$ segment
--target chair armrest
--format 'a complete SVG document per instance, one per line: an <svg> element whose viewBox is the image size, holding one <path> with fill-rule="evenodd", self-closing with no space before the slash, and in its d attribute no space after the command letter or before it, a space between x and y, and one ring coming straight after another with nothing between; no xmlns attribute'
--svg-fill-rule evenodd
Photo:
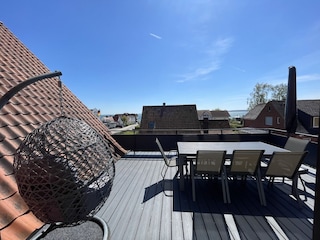
<svg viewBox="0 0 320 240"><path fill-rule="evenodd" d="M300 175L303 174L308 174L309 172L310 171L306 168L300 167L298 171L299 176Z"/></svg>

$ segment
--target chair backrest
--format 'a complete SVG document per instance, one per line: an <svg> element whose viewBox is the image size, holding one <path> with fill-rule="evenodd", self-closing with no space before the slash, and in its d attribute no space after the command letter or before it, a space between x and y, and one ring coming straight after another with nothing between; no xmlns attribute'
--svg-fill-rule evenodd
<svg viewBox="0 0 320 240"><path fill-rule="evenodd" d="M197 152L196 163L195 171L198 172L220 174L223 166L224 166L226 151L203 150L198 150Z"/></svg>
<svg viewBox="0 0 320 240"><path fill-rule="evenodd" d="M264 150L234 150L233 153L231 161L231 166L230 171L231 173L242 174L246 174L255 175L258 167L260 166L260 161L264 152Z"/></svg>
<svg viewBox="0 0 320 240"><path fill-rule="evenodd" d="M304 139L300 139L292 137L289 137L287 140L286 144L285 144L284 148L291 151L301 152L305 151L305 149L307 145L309 142L309 140Z"/></svg>
<svg viewBox="0 0 320 240"><path fill-rule="evenodd" d="M157 144L160 151L162 155L166 165L169 166L169 160L165 154L165 153L160 142L158 138L156 138L156 144Z"/></svg>
<svg viewBox="0 0 320 240"><path fill-rule="evenodd" d="M303 152L274 152L271 158L266 171L265 176L283 177L287 177L292 179L294 175L295 175L303 161L303 160L307 153L306 151L301 151Z"/></svg>

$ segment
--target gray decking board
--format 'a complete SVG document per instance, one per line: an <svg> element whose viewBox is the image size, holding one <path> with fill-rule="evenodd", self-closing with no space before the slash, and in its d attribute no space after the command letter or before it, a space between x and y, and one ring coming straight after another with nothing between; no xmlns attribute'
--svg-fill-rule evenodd
<svg viewBox="0 0 320 240"><path fill-rule="evenodd" d="M223 204L222 192L221 188L221 184L220 180L217 184L212 184L209 180L201 183L203 184L197 184L200 180L196 181L197 186L196 189L196 193L198 193L197 200L194 204L197 206L196 210L200 212L194 212L194 220L196 223L198 218L199 220L201 215L202 216L204 224L206 228L208 239L218 239L220 238L225 239L230 236L228 236L228 231L226 227L223 215L220 211L219 214L211 213L220 209L219 205ZM209 191L210 189L211 188L219 195L218 198L208 200L208 198L202 196L199 192L204 191ZM200 231L196 228L195 232L197 233ZM199 237L198 239L204 239ZM200 234L195 234L198 235Z"/></svg>
<svg viewBox="0 0 320 240"><path fill-rule="evenodd" d="M268 196L267 202L268 206L265 212L265 216L272 216L277 222L282 229L286 233L288 237L291 235L291 237L298 236L302 236L298 239L305 239L307 233L310 229L311 225L309 222L306 226L304 223L307 219L306 215L302 214L298 204L296 200L290 198L288 194L282 192L280 186L275 186L269 189L265 187L265 191L267 197ZM307 235L311 236L311 232Z"/></svg>
<svg viewBox="0 0 320 240"><path fill-rule="evenodd" d="M154 183L155 183L152 188L145 188L144 191L144 195L142 200L141 198L141 203L144 203L142 215L140 218L140 223L137 229L136 238L137 239L147 239L148 236L151 232L150 226L153 212L154 211L153 207L155 199L151 198L146 198L146 196L147 192L150 196L155 195L156 195L157 191L159 191L158 182L160 173L157 167L152 167L154 168L150 171L149 180L145 185L149 186Z"/></svg>
<svg viewBox="0 0 320 240"><path fill-rule="evenodd" d="M194 232L193 231L193 216L192 212L188 211L181 211L182 207L183 206L187 206L185 207L189 209L189 202L186 197L183 197L188 193L184 192L180 192L179 189L177 182L175 182L174 186L173 184L174 189L173 204L173 213L175 218L172 220L176 219L182 221L177 224L182 227L181 232L179 227L179 232L174 232L173 230L173 237L179 237L177 238L172 238L175 239L190 239L190 236L193 236ZM179 233L183 235L180 236L178 235Z"/></svg>
<svg viewBox="0 0 320 240"><path fill-rule="evenodd" d="M191 184L190 179L186 184L186 188L184 192L179 191L178 179L173 179L177 169L169 168L166 178L166 192L174 196L165 196L162 191L161 177L160 172L164 163L159 154L154 152L140 152L120 160L116 164L116 174L112 191L106 203L98 213L108 224L112 239L230 239L224 215L228 214L232 215L235 221L235 226L242 239L273 239L277 238L266 217L271 217L276 224L275 228L281 228L289 239L312 239L312 223L309 221L313 219L313 204L314 192L312 188L315 180L312 174L303 176L308 182L308 201L300 210L296 201L289 196L291 188L288 181L284 183L275 183L274 187L268 189L264 182L268 207L261 207L255 181L248 180L246 186L242 189L230 182L231 204L223 204L221 182L204 182L200 179L196 181L197 201L192 202Z"/></svg>
<svg viewBox="0 0 320 240"><path fill-rule="evenodd" d="M114 199L115 202L119 202L119 205L121 202L121 207L117 206L117 210L115 213L112 217L112 221L110 221L110 226L109 224L110 229L115 229L111 233L112 240L114 238L118 239L122 239L122 235L125 231L128 225L128 221L130 221L130 214L129 216L130 207L134 207L131 201L132 198L135 197L133 190L135 189L136 184L138 180L138 176L134 173L136 168L147 166L141 162L135 162L135 163L131 165L139 165L137 166L133 166L131 170L134 172L132 174L128 174L128 178L124 181L129 183L131 183L123 186L123 190L119 196L121 198Z"/></svg>
<svg viewBox="0 0 320 240"><path fill-rule="evenodd" d="M233 188L242 188L252 198L237 198L237 196L233 196L232 200L232 204L226 206L222 202L222 190L215 199L219 202L219 205L215 204L215 206L208 201L207 205L217 209L222 209L221 214L232 213L239 228L240 234L243 238L256 239L272 239L275 235L270 232L271 228L267 224L265 218L261 212L257 214L261 208L260 202L258 196L257 189L255 188L255 184L251 184L245 187L242 185L241 181L234 183L231 180L230 185L230 191L233 195L242 193L236 192ZM206 195L205 199L209 199L210 197ZM212 213L215 209L211 209ZM201 189L202 192L206 189ZM250 191L250 189L254 189Z"/></svg>
<svg viewBox="0 0 320 240"><path fill-rule="evenodd" d="M292 237L301 236L297 239L303 239L308 236L312 236L312 225L308 220L308 218L313 218L313 213L307 205L300 208L296 200L290 198L289 195L291 191L291 187L289 187L285 184L279 183L279 186L275 187L268 192L268 195L272 196L272 199L270 196L270 201L272 204L270 207L277 217L279 225L284 229L287 229L288 235L292 234ZM284 190L286 194L281 194ZM285 216L287 217L280 217ZM283 198L286 197L286 199Z"/></svg>
<svg viewBox="0 0 320 240"><path fill-rule="evenodd" d="M137 233L137 229L140 223L141 217L143 210L142 205L140 208L135 206L140 206L138 205L142 203L143 196L143 192L139 191L143 187L142 183L147 181L150 177L150 173L152 169L152 165L151 162L146 162L144 167L140 170L144 173L146 174L142 174L138 171L136 178L137 182L133 182L134 186L132 190L134 194L131 194L130 200L129 198L130 203L126 209L126 210L125 214L128 215L129 220L126 221L128 222L121 222L126 226L124 232L122 236L120 237L123 239L127 239L131 236L135 236ZM138 191L138 194L134 193ZM131 221L132 218L135 221Z"/></svg>
<svg viewBox="0 0 320 240"><path fill-rule="evenodd" d="M194 212L194 222L199 224L197 225L199 225L203 222L205 229L205 236L207 236L209 240L210 239L217 239L221 237L220 231L224 229L224 233L228 233L224 223L224 219L221 214L219 214L220 218L220 220L217 215L213 217L213 214L209 213L208 204L209 203L203 202L199 202L199 206L200 210L198 214L198 212ZM199 236L199 234L199 230L195 224L194 228L196 229L195 232L198 237L198 239L206 239ZM223 229L219 230L220 224L215 221L218 221L223 222ZM201 219L203 220L201 222L200 218ZM227 234L224 235L227 236Z"/></svg>
<svg viewBox="0 0 320 240"><path fill-rule="evenodd" d="M270 231L265 224L261 224L261 214L258 209L263 208L260 204L257 189L254 181L252 185L247 183L244 186L240 181L236 182L230 181L229 188L230 186L230 194L232 194L231 201L232 201L229 207L230 211L234 217L234 219L238 227L239 233L242 239L269 239L269 235L268 232ZM242 194L247 195L245 198L238 196ZM252 187L255 190L251 190ZM250 186L253 185L253 187Z"/></svg>
<svg viewBox="0 0 320 240"><path fill-rule="evenodd" d="M248 239L255 239L253 238L262 239L276 239L276 236L267 222L265 216L266 215L265 210L261 205L258 197L253 197L249 200L243 200L240 202L233 203L237 206L239 212L237 216L238 218L242 217L250 227L252 231L249 236L248 231L243 231L246 236L248 236ZM255 184L252 186L246 186L248 191L248 195L257 196L257 189Z"/></svg>

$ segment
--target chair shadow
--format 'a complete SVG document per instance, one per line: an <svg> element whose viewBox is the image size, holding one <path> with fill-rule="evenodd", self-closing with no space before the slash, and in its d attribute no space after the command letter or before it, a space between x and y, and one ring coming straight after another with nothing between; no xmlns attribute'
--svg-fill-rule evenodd
<svg viewBox="0 0 320 240"><path fill-rule="evenodd" d="M145 192L143 200L143 204L144 203L156 196L162 193L169 197L173 197L174 181L175 180L169 179L166 179L159 181L145 188ZM173 193L168 193L168 192L172 192Z"/></svg>
<svg viewBox="0 0 320 240"><path fill-rule="evenodd" d="M167 179L159 181L145 188L143 203L145 203L159 194L163 194L173 199L173 211L200 213L213 213L223 214L227 213L234 214L242 214L254 216L268 216L268 215L280 217L305 218L313 218L313 212L304 201L302 206L299 206L298 202L287 193L279 189L285 187L290 193L291 187L288 183L278 187L274 186L269 187L264 183L264 187L267 203L266 207L261 206L258 193L256 186L256 182L253 180L248 180L244 182L240 181L230 181L229 187L231 198L231 204L226 204L223 202L221 182L213 180L214 181L199 179L196 180L196 196L197 200L193 203L192 196L191 184L190 180L185 182L185 190L180 192L179 185L179 179L175 177L174 179ZM308 198L313 196L307 194Z"/></svg>
<svg viewBox="0 0 320 240"><path fill-rule="evenodd" d="M313 212L303 200L303 206L299 206L298 201L289 195L292 193L286 193L280 189L284 187L291 191L291 185L285 184L282 186L276 186L268 187L265 183L263 184L267 202L267 207L261 206L258 192L255 180L248 180L244 182L240 181L229 181L229 188L231 199L231 204L226 204L223 202L221 182L219 181L204 181L200 179L196 180L196 201L193 203L192 196L191 183L185 183L185 191L180 191L178 180L174 179L173 200L173 210L175 211L199 213L224 214L235 214L255 216L270 216L300 218L306 219L309 218L313 219Z"/></svg>
<svg viewBox="0 0 320 240"><path fill-rule="evenodd" d="M231 204L224 204L222 196L221 183L211 182L198 180L196 183L197 195L196 202L192 202L192 194L191 187L186 187L184 192L174 192L174 211L188 212L192 213L193 218L193 239L199 239L205 229L206 233L213 239L229 239L229 231L227 226L227 222L230 217L235 221L242 239L242 235L246 235L251 236L245 239L264 239L257 237L256 232L260 234L264 231L267 231L270 237L265 239L279 239L273 232L266 220L271 218L281 226L286 226L283 230L289 238L302 235L308 237L296 237L300 239L311 239L312 233L312 224L309 219L313 219L313 212L304 201L300 208L298 203L294 198L290 196L291 189L291 185L285 183L278 186L273 186L269 187L264 183L264 187L267 203L266 207L260 205L259 197L255 181L230 181L229 187L231 198ZM204 224L204 219L210 223L208 225ZM301 229L297 227L301 225ZM261 230L262 228L267 230Z"/></svg>
<svg viewBox="0 0 320 240"><path fill-rule="evenodd" d="M307 187L313 190L314 192L316 187L315 183L313 183L305 182L306 187Z"/></svg>
<svg viewBox="0 0 320 240"><path fill-rule="evenodd" d="M185 181L185 190L181 191L179 187L179 179L176 177L172 179L161 180L145 188L143 203L144 203L155 197L159 194L163 194L171 197L173 206L173 211L178 212L189 212L192 214L193 230L193 235L194 239L199 239L203 232L203 223L204 219L210 219L211 225L206 226L206 231L216 239L228 239L229 235L225 222L225 216L232 216L236 221L238 225L244 228L248 227L248 223L255 219L267 229L270 228L265 218L272 216L277 222L287 224L291 221L304 226L307 236L312 236L312 223L308 220L313 218L313 212L304 201L303 206L299 206L298 202L290 196L291 189L291 185L284 183L279 183L281 185L268 187L266 183L263 184L267 202L267 207L261 206L255 180L240 181L230 181L229 186L231 198L231 204L227 204L223 203L221 180L210 180L196 179L196 202L192 201L192 192L190 179ZM285 231L292 236L296 231L299 235L301 231L294 228L289 228ZM261 227L253 228L252 233L256 231L261 231ZM251 225L256 227L256 222ZM169 191L170 195L164 194ZM219 226L219 229L213 226Z"/></svg>

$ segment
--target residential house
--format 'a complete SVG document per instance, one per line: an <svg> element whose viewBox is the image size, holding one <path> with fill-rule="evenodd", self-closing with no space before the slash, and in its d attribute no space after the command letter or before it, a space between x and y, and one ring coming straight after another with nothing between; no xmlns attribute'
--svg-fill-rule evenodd
<svg viewBox="0 0 320 240"><path fill-rule="evenodd" d="M285 130L285 114L284 116L285 108L285 101L269 101L268 103L258 104L252 109L243 117L244 123L244 127L263 128L274 128L281 129ZM319 118L320 100L298 100L297 103L298 121L297 132L313 134L317 134L319 126Z"/></svg>
<svg viewBox="0 0 320 240"><path fill-rule="evenodd" d="M44 123L54 119L61 115L60 94L60 88L58 85L58 78L52 78L36 82L26 87L21 90L9 100L9 102L0 109L0 221L0 239L5 240L25 239L37 229L45 224L35 217L20 195L18 189L13 172L12 166L15 152L19 145L24 139L26 135L36 129ZM50 70L18 39L14 35L4 24L0 22L0 98L18 84L30 78L50 72ZM105 125L63 84L62 89L63 102L62 107L63 111L66 116L79 119L86 122L104 137L107 141L114 157L118 158L126 152L111 136Z"/></svg>
<svg viewBox="0 0 320 240"><path fill-rule="evenodd" d="M304 128L305 128L308 133L316 135L319 133L319 126L320 106L320 100L298 100L297 102L298 116L299 121Z"/></svg>
<svg viewBox="0 0 320 240"><path fill-rule="evenodd" d="M112 116L103 116L105 117L101 117L103 118L101 119L104 124L110 129L115 128L118 126L118 122L116 122Z"/></svg>
<svg viewBox="0 0 320 240"><path fill-rule="evenodd" d="M224 110L216 110L212 111L208 110L198 110L198 117L202 129L217 129L230 128L229 120L230 116L229 112Z"/></svg>
<svg viewBox="0 0 320 240"><path fill-rule="evenodd" d="M284 114L285 105L284 101L271 101L267 103L258 104L252 109L243 117L244 123L244 127L263 128L270 128L285 129Z"/></svg>
<svg viewBox="0 0 320 240"><path fill-rule="evenodd" d="M164 130L160 131L167 134L172 133L176 131L176 129L183 129L187 131L190 130L200 130L200 125L197 114L196 105L167 105L165 104L158 106L143 106L142 116L140 128L140 132L151 132L159 130Z"/></svg>
<svg viewBox="0 0 320 240"><path fill-rule="evenodd" d="M131 125L131 124L135 124L137 121L137 114L133 114L125 113L123 114L115 114L114 117L115 121L119 122L120 123L124 126Z"/></svg>

